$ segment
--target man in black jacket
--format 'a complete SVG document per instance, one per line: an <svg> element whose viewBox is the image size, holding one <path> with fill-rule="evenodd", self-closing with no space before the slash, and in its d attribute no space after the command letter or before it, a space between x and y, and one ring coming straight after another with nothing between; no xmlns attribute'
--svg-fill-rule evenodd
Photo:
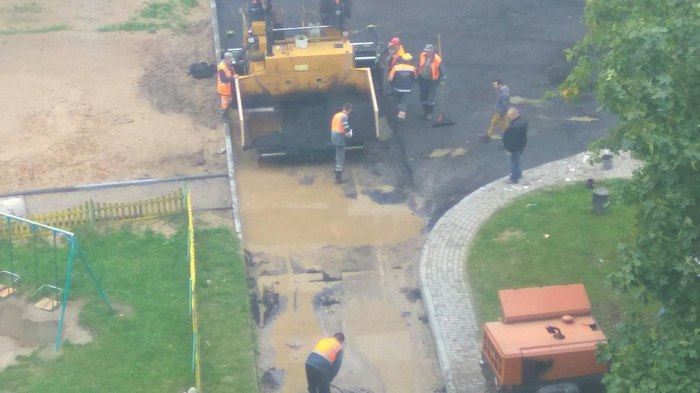
<svg viewBox="0 0 700 393"><path fill-rule="evenodd" d="M514 107L510 107L505 115L509 119L509 124L503 134L502 141L505 149L510 157L511 169L511 174L508 183L516 185L522 176L522 172L520 166L520 157L527 143L527 120L520 116L519 110Z"/></svg>
<svg viewBox="0 0 700 393"><path fill-rule="evenodd" d="M392 86L392 94L397 97L397 119L403 122L406 118L406 112L408 104L408 98L412 91L413 86L417 78L417 71L416 67L410 64L412 57L410 53L404 53L398 60L398 64L397 64L391 68L388 79Z"/></svg>

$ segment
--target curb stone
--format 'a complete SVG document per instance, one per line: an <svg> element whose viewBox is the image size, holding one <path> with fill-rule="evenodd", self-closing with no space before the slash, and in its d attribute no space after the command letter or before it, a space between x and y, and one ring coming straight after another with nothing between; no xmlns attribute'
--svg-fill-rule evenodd
<svg viewBox="0 0 700 393"><path fill-rule="evenodd" d="M524 177L520 184L505 184L507 176L482 187L465 197L441 217L427 237L420 260L420 284L447 393L483 393L487 388L479 366L480 354L480 327L475 315L469 284L465 279L468 260L468 252L472 242L481 225L495 212L515 199L529 192L547 187L583 181L589 179L629 178L639 165L627 152L615 157L613 169L603 169L601 164L590 165L591 153L583 152L524 171Z"/></svg>

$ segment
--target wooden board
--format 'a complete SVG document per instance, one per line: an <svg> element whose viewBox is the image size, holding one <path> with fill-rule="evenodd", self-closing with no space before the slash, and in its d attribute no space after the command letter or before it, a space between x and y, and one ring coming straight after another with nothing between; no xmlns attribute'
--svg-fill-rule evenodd
<svg viewBox="0 0 700 393"><path fill-rule="evenodd" d="M0 298L6 298L13 294L16 290L14 287L8 287L0 285Z"/></svg>
<svg viewBox="0 0 700 393"><path fill-rule="evenodd" d="M35 307L46 311L52 311L56 309L60 303L59 301L48 298L42 298L34 304Z"/></svg>

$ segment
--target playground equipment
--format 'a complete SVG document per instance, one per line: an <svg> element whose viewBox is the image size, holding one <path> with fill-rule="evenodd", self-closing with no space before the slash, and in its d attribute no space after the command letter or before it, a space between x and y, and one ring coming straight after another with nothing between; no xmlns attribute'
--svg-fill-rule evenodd
<svg viewBox="0 0 700 393"><path fill-rule="evenodd" d="M53 242L53 258L54 276L53 285L49 284L41 285L35 292L32 298L39 299L34 305L37 308L47 311L54 311L60 304L60 299L63 293L63 289L59 287L58 268L58 257L57 236L56 232L52 232ZM34 265L35 269L34 276L34 283L39 286L39 265L37 249L37 227L33 225L31 228L33 239L33 245Z"/></svg>
<svg viewBox="0 0 700 393"><path fill-rule="evenodd" d="M0 298L5 298L15 293L16 291L15 284L20 278L20 276L12 272L13 268L11 266L10 271L0 271ZM10 282L6 286L5 282Z"/></svg>
<svg viewBox="0 0 700 393"><path fill-rule="evenodd" d="M9 270L4 270L0 271L0 298L6 298L15 293L17 289L16 290L16 285L20 278L20 276L14 272L14 261L12 245L12 234L9 227L9 220L8 222L8 232L9 254Z"/></svg>
<svg viewBox="0 0 700 393"><path fill-rule="evenodd" d="M38 287L32 297L39 300L33 306L50 312L61 306L61 311L55 343L55 350L59 351L60 347L66 308L71 283L74 261L78 257L91 278L105 304L113 311L112 306L78 245L78 240L74 233L61 229L5 213L0 212L0 216L5 218L5 230L7 234L7 242L9 265L9 271L0 271L0 298L6 297L18 291L17 284L21 276L14 269L18 267L15 258L13 239L13 234L25 232L26 226L30 227L33 238L34 271L34 285ZM39 230L49 231L53 239L53 283L40 285L39 260L37 249L37 239ZM69 244L69 251L63 288L59 287L58 248L57 238L63 237Z"/></svg>

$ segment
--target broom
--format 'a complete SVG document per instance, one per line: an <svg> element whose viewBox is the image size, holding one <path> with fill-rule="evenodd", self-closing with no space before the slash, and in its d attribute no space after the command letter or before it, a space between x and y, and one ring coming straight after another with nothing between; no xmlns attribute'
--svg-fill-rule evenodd
<svg viewBox="0 0 700 393"><path fill-rule="evenodd" d="M439 102L439 112L436 118L436 122L431 126L437 127L453 125L456 123L450 119L445 115L443 110L444 104L444 92L446 86L442 86L440 89ZM441 42L441 36L438 32L437 38L438 44L438 54L442 57Z"/></svg>

